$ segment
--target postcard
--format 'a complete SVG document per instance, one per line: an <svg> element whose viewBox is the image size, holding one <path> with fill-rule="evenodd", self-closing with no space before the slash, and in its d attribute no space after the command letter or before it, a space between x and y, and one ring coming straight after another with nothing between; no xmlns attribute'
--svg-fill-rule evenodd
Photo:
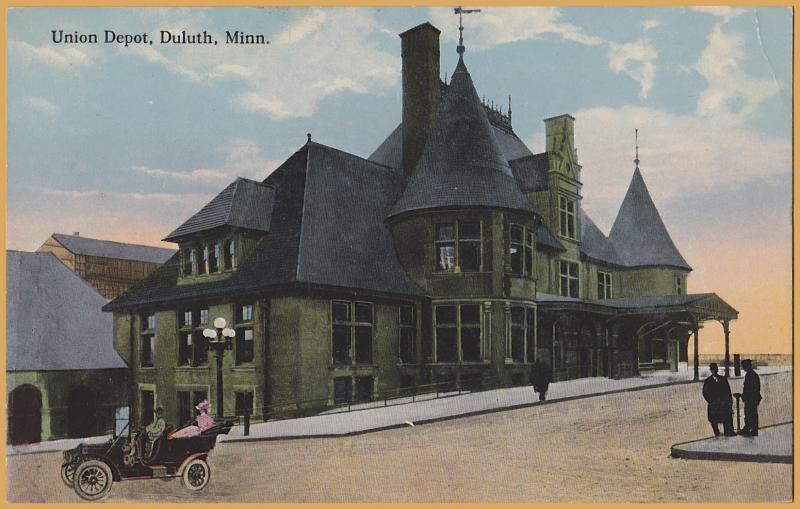
<svg viewBox="0 0 800 509"><path fill-rule="evenodd" d="M792 186L793 12L789 6L755 7L451 7L12 8L7 11L6 500L10 502L428 502L695 502L781 502L793 500Z"/></svg>

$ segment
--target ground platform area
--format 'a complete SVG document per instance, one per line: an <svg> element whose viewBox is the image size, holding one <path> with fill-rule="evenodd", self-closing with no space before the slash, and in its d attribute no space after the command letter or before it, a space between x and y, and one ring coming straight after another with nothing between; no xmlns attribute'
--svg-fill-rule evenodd
<svg viewBox="0 0 800 509"><path fill-rule="evenodd" d="M730 437L711 437L673 445L670 450L672 458L729 461L742 461L792 464L792 437L793 423L789 422L761 428L757 437L746 437L742 436Z"/></svg>

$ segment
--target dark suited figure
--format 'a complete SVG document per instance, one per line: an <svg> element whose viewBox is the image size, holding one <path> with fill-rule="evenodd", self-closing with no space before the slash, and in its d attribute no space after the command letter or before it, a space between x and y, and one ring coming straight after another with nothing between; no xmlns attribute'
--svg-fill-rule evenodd
<svg viewBox="0 0 800 509"><path fill-rule="evenodd" d="M704 381L702 393L704 398L708 404L707 415L715 436L720 436L719 424L722 423L725 436L735 436L732 419L732 396L729 384L727 378L718 374L718 367L716 363L711 363L710 366L711 375Z"/></svg>
<svg viewBox="0 0 800 509"><path fill-rule="evenodd" d="M534 391L539 393L539 400L544 401L546 397L546 393L552 380L553 375L552 370L548 364L537 359L532 366L530 376Z"/></svg>
<svg viewBox="0 0 800 509"><path fill-rule="evenodd" d="M742 399L744 403L744 427L739 433L744 436L757 436L759 427L758 420L758 406L762 398L760 391L760 380L759 375L753 370L751 359L746 359L742 362L742 366L746 373L742 394Z"/></svg>

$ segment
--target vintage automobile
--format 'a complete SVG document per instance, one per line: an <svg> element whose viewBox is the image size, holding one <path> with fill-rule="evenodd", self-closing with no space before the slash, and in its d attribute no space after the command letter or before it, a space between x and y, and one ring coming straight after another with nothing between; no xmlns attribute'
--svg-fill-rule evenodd
<svg viewBox="0 0 800 509"><path fill-rule="evenodd" d="M108 494L114 481L159 478L165 480L181 477L186 488L193 491L202 490L208 484L211 474L207 459L216 442L217 435L228 433L236 419L226 419L196 436L185 438L169 438L170 433L177 431L168 427L162 435L149 445L145 431L126 433L127 426L106 443L98 444L83 444L64 452L64 458L61 468L61 479L67 486L72 487L79 496L86 500L99 500Z"/></svg>

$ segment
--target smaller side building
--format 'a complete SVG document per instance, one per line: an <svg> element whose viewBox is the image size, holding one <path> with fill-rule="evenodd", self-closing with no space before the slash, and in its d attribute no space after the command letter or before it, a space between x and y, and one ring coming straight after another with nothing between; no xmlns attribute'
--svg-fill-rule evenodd
<svg viewBox="0 0 800 509"><path fill-rule="evenodd" d="M110 433L114 424L114 408L129 404L129 369L113 347L113 318L100 309L108 300L56 257L46 253L7 251L6 380L8 419L8 442L13 445L67 437L83 437Z"/></svg>
<svg viewBox="0 0 800 509"><path fill-rule="evenodd" d="M133 284L149 275L157 268L175 254L174 250L149 246L94 239L82 237L77 232L72 235L53 233L36 251L42 253L52 253L66 265L98 291L106 299L113 299L127 291Z"/></svg>

